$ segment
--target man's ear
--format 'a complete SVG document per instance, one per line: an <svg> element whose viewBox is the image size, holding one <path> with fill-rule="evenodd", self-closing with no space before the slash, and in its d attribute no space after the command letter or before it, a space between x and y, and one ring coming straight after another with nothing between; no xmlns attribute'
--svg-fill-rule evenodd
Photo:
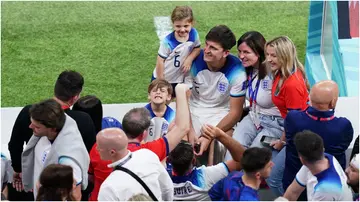
<svg viewBox="0 0 360 202"><path fill-rule="evenodd" d="M224 50L223 57L224 58L225 58L230 54L230 50Z"/></svg>
<svg viewBox="0 0 360 202"><path fill-rule="evenodd" d="M257 171L255 174L255 178L257 179L261 179L261 173Z"/></svg>

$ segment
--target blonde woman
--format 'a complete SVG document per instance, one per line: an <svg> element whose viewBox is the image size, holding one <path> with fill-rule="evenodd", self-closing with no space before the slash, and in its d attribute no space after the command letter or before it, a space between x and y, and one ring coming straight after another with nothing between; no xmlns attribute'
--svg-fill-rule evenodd
<svg viewBox="0 0 360 202"><path fill-rule="evenodd" d="M274 104L279 110L284 120L289 110L305 110L308 106L308 96L309 84L305 74L304 66L300 62L297 56L296 48L291 39L286 36L280 36L269 41L265 44L266 62L265 62L272 72L274 81L272 87L272 100ZM284 132L280 140L275 141L271 144L275 149L280 151L274 160L273 160L275 165L270 176L267 180L268 185L273 191L275 195L280 196L284 193L282 182L282 178L285 165L285 148L283 148L286 143L286 137Z"/></svg>

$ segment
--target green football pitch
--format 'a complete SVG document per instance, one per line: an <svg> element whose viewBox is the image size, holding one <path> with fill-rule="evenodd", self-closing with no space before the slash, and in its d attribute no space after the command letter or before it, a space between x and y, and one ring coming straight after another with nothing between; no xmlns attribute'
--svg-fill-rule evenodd
<svg viewBox="0 0 360 202"><path fill-rule="evenodd" d="M71 69L81 72L85 79L85 83L82 95L91 94L98 96L105 103L119 103L142 102L147 101L147 89L155 63L159 42L154 25L154 16L170 16L173 9L176 5L188 5L192 7L196 21L195 28L198 30L202 44L209 29L218 24L224 24L230 27L238 39L244 32L252 30L260 31L268 40L279 35L288 35L297 46L299 58L304 62L309 8L309 2L184 2L53 2L10 2L2 1L1 6L1 107L20 106L52 97L54 83L59 73L66 69ZM236 54L235 46L231 52Z"/></svg>

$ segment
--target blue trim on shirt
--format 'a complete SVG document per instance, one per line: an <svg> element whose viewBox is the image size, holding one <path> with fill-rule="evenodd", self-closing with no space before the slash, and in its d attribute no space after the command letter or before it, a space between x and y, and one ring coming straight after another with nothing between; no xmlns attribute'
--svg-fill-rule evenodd
<svg viewBox="0 0 360 202"><path fill-rule="evenodd" d="M136 146L140 146L140 143L138 142L128 142L128 146L130 144L135 144Z"/></svg>
<svg viewBox="0 0 360 202"><path fill-rule="evenodd" d="M166 156L170 155L169 154L169 144L167 139L164 135L162 138L163 138L166 146Z"/></svg>
<svg viewBox="0 0 360 202"><path fill-rule="evenodd" d="M164 59L168 59L167 58L166 56L163 56L159 54L157 55Z"/></svg>
<svg viewBox="0 0 360 202"><path fill-rule="evenodd" d="M231 95L230 93L230 97L235 97L235 98L239 97L243 97L247 94L245 93L246 94L235 95Z"/></svg>
<svg viewBox="0 0 360 202"><path fill-rule="evenodd" d="M305 187L307 186L303 184L297 179L297 178L296 176L295 179L296 181L300 186Z"/></svg>
<svg viewBox="0 0 360 202"><path fill-rule="evenodd" d="M222 162L222 163L225 167L228 172L229 175L230 171L227 165L225 164L227 163Z"/></svg>

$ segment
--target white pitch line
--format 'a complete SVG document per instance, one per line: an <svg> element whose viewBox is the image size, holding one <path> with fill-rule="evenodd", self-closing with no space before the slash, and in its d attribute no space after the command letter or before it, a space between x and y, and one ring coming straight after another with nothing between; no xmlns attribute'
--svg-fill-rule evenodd
<svg viewBox="0 0 360 202"><path fill-rule="evenodd" d="M158 16L154 17L154 23L156 30L157 35L160 41L170 33L173 31L172 28L172 24L171 20L169 16Z"/></svg>

